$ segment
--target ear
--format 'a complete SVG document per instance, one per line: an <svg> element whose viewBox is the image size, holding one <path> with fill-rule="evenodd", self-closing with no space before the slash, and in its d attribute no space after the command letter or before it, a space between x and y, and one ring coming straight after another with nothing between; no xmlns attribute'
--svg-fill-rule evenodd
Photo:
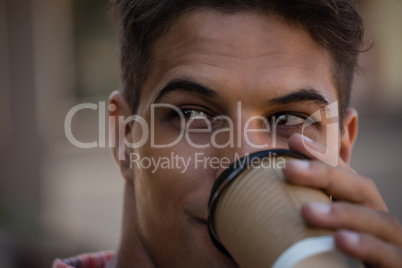
<svg viewBox="0 0 402 268"><path fill-rule="evenodd" d="M133 173L130 167L130 157L131 148L127 147L127 142L131 142L132 133L132 128L130 123L126 124L124 122L131 114L131 110L125 98L120 91L115 91L110 94L109 100L109 124L110 142L112 150L112 153L117 165L119 166L121 173L125 180L131 182L133 179Z"/></svg>
<svg viewBox="0 0 402 268"><path fill-rule="evenodd" d="M357 137L358 131L358 114L356 110L351 108L349 108L346 112L344 117L343 124L343 131L341 134L341 138L339 155L344 162L348 164L349 164L351 160L351 156L354 143Z"/></svg>

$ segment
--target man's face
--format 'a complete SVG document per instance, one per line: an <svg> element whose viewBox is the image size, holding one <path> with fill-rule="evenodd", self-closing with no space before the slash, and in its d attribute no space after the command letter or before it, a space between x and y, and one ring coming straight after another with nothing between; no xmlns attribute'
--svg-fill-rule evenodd
<svg viewBox="0 0 402 268"><path fill-rule="evenodd" d="M209 237L206 224L207 214L207 203L212 185L223 169L207 161L214 157L233 161L238 157L260 150L276 147L287 148L287 140L293 133L300 133L306 117L323 108L326 102L331 103L338 100L330 69L331 61L330 54L312 40L308 34L299 28L293 27L271 15L252 13L223 14L212 10L202 10L183 15L176 21L165 35L158 39L153 48L151 68L143 87L138 111L138 115L144 118L155 133L154 142L158 144L174 144L166 148L155 148L149 139L145 145L132 151L140 157L164 161L170 158L170 164L156 168L154 164L147 168L133 164L134 186L139 234L145 247L158 267L236 267L233 261L219 252L212 243ZM185 123L192 119L186 136L174 142L180 135L183 125L179 115L169 108L156 108L152 124L152 107L153 103L168 104L178 107L185 115ZM304 130L305 135L316 141L326 143L325 127L313 123ZM267 123L277 121L275 135L267 130ZM143 132L134 126L133 139L138 141ZM216 120L216 116L225 116L232 121L220 119ZM243 131L247 129L260 131Z"/></svg>

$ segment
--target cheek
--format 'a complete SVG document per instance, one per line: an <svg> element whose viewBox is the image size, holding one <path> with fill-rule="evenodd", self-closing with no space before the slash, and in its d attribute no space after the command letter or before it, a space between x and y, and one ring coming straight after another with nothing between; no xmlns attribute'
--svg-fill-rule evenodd
<svg viewBox="0 0 402 268"><path fill-rule="evenodd" d="M207 202L210 190L214 181L216 170L209 167L204 168L203 163L196 163L196 153L207 157L212 153L208 150L196 150L183 139L174 146L166 148L153 148L150 146L145 146L138 151L142 159L151 159L142 161L150 166L135 166L135 183L136 191L140 212L148 216L155 224L159 224L160 219L164 220L164 225L173 223L176 224L180 221L185 220L188 214L200 214Z"/></svg>
<svg viewBox="0 0 402 268"><path fill-rule="evenodd" d="M208 150L200 151L195 150L186 142L180 142L174 146L167 148L153 148L149 146L142 147L138 151L142 158L160 159L161 163L154 162L151 167L144 169L135 168L135 190L140 233L154 251L168 259L172 254L189 249L194 241L202 241L210 246L207 231L194 224L194 217L206 217L207 203L214 178L215 171L207 168L195 168L194 155L198 153L209 154ZM169 240L169 250L162 246ZM182 160L187 162L185 172ZM162 161L166 161L166 166L161 166Z"/></svg>
<svg viewBox="0 0 402 268"><path fill-rule="evenodd" d="M162 111L156 114L155 120L151 120L150 115L145 118L149 126L149 133L146 144L140 148L136 150L142 161L139 166L135 164L135 176L137 197L147 206L157 214L167 217L179 217L186 208L187 204L191 204L199 196L209 191L212 186L214 175L209 169L204 169L196 166L195 159L195 153L202 153L206 155L211 154L210 149L197 149L188 142L185 135L181 133L181 129L174 125L169 121L163 120ZM190 141L196 144L206 144L209 142L208 135L194 135L190 134ZM147 164L146 166L141 163Z"/></svg>

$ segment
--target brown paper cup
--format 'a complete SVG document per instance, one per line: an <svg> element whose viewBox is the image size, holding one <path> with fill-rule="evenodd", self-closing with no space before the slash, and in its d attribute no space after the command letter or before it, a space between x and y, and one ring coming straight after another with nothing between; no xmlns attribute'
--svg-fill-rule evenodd
<svg viewBox="0 0 402 268"><path fill-rule="evenodd" d="M321 268L322 261L331 263L335 265L325 267L360 267L353 266L355 262L335 250L333 242L332 233L326 230L315 229L307 227L301 217L300 212L302 205L311 202L330 202L329 196L319 190L294 185L286 182L282 170L289 158L306 158L302 155L286 150L272 150L253 154L235 163L218 178L212 190L209 206L208 225L211 236L215 244L224 252L233 257L242 268L276 267L274 268L297 267Z"/></svg>

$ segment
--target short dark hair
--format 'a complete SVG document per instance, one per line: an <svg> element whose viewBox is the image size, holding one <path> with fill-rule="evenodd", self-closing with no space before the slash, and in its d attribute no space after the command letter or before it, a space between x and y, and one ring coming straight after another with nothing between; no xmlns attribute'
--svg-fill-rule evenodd
<svg viewBox="0 0 402 268"><path fill-rule="evenodd" d="M357 12L353 0L112 0L112 8L119 24L121 52L121 63L124 93L131 107L133 113L136 113L142 86L150 66L151 51L156 39L166 33L172 23L181 15L187 11L199 8L212 8L225 13L234 13L244 11L252 11L277 15L292 25L300 26L309 33L312 38L329 52L334 60L332 68L334 84L338 94L341 120L349 104L351 88L354 74L357 67L357 60L363 41L364 31L362 19Z"/></svg>

